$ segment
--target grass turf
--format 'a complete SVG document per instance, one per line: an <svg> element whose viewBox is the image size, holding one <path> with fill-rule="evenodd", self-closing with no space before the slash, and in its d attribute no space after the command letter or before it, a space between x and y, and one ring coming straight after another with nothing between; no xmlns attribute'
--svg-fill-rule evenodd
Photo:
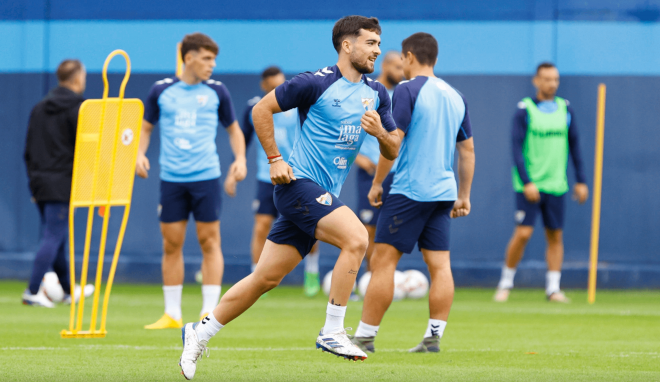
<svg viewBox="0 0 660 382"><path fill-rule="evenodd" d="M211 357L200 360L195 380L203 381L404 381L457 380L544 381L660 381L660 291L599 291L597 304L588 306L585 291L570 291L566 294L575 301L568 306L547 303L541 290L514 290L508 303L498 304L491 301L493 290L457 289L449 324L442 340L440 354L409 354L405 351L420 341L426 326L427 300L408 300L393 303L381 326L374 354L364 363L354 363L314 350L314 341L324 319L326 301L324 296L306 299L300 288L279 287L258 301L252 309L222 330L210 343ZM68 325L68 306L46 309L19 305L24 282L0 282L0 368L3 381L133 381L183 381L178 364L181 349L180 330L147 331L141 327L158 319L162 313L162 289L152 285L117 285L113 288L108 319L108 336L104 339L60 339L59 331ZM185 285L183 300L184 322L197 320L202 300L198 285ZM345 325L357 327L362 306L360 302L350 302Z"/></svg>

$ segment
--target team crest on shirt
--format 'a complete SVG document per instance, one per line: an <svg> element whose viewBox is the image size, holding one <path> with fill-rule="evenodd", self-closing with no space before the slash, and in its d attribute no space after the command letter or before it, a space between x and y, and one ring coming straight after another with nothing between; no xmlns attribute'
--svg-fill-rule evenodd
<svg viewBox="0 0 660 382"><path fill-rule="evenodd" d="M514 217L516 223L519 224L520 224L524 221L526 214L527 213L523 210L517 210Z"/></svg>
<svg viewBox="0 0 660 382"><path fill-rule="evenodd" d="M316 199L316 200L318 203L323 205L330 206L332 205L332 195L328 192L325 193L317 198Z"/></svg>
<svg viewBox="0 0 660 382"><path fill-rule="evenodd" d="M207 104L208 100L208 95L197 95L196 97L197 101L200 106L204 106Z"/></svg>
<svg viewBox="0 0 660 382"><path fill-rule="evenodd" d="M362 104L366 111L374 110L374 99L372 98L362 98Z"/></svg>

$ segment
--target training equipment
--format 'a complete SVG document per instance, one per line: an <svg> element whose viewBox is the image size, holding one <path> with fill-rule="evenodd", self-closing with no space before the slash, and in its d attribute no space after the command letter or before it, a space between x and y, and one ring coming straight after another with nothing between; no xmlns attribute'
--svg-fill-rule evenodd
<svg viewBox="0 0 660 382"><path fill-rule="evenodd" d="M429 282L426 276L421 272L417 270L408 270L403 272L406 278L404 285L404 289L406 293L407 298L415 299L419 299L425 297L429 289Z"/></svg>
<svg viewBox="0 0 660 382"><path fill-rule="evenodd" d="M196 362L201 359L203 354L206 352L206 357L210 357L210 350L198 340L195 328L198 323L187 323L182 329L183 351L179 361L179 365L181 368L181 373L187 380L191 380L194 376L196 371Z"/></svg>
<svg viewBox="0 0 660 382"><path fill-rule="evenodd" d="M418 345L413 348L409 349L409 353L422 353L433 352L435 353L440 352L440 338L437 336L433 336L431 337L427 337L422 340Z"/></svg>
<svg viewBox="0 0 660 382"><path fill-rule="evenodd" d="M406 277L403 272L396 270L394 277L394 293L393 300L398 301L404 299L406 295L405 285Z"/></svg>
<svg viewBox="0 0 660 382"><path fill-rule="evenodd" d="M593 201L592 212L592 222L590 252L590 264L588 286L588 302L591 304L595 303L597 270L600 226L601 197L602 185L603 150L604 142L604 134L605 112L606 88L605 84L600 84L598 90L597 120L596 133L596 140L594 170Z"/></svg>
<svg viewBox="0 0 660 382"><path fill-rule="evenodd" d="M47 272L44 276L42 280L41 286L46 296L50 301L58 303L63 301L64 297L64 291L55 272Z"/></svg>
<svg viewBox="0 0 660 382"><path fill-rule="evenodd" d="M145 329L178 329L183 327L182 319L181 318L177 320L174 319L165 312L161 318L154 323L144 326Z"/></svg>
<svg viewBox="0 0 660 382"><path fill-rule="evenodd" d="M363 297L367 296L366 295L367 290L371 277L371 272L366 272L360 279L358 283L358 293Z"/></svg>
<svg viewBox="0 0 660 382"><path fill-rule="evenodd" d="M334 271L329 271L325 276L323 280L322 288L324 293L328 296L329 296L331 287L332 277L332 272ZM357 286L356 282L355 284L354 282L353 291L355 291L357 287Z"/></svg>
<svg viewBox="0 0 660 382"><path fill-rule="evenodd" d="M367 359L367 355L350 340L344 329L341 332L324 334L321 331L316 341L316 348L345 359L354 361Z"/></svg>
<svg viewBox="0 0 660 382"><path fill-rule="evenodd" d="M88 208L85 239L83 254L80 284L83 290L87 283L88 270L95 208L103 207L103 222L98 253L98 259L95 280L95 288L89 330L82 331L85 296L81 295L76 314L76 302L72 301L71 306L69 328L61 332L62 338L92 338L105 337L107 311L110 294L131 205L135 168L144 109L142 102L138 99L124 99L124 93L130 74L130 58L124 50L115 50L106 58L103 69L104 92L102 99L92 99L84 101L80 107L77 130L73 169L72 186L69 213L69 233L71 294L75 296L75 266L74 213L76 208ZM105 289L101 315L100 328L96 329L110 212L111 207L123 206L123 216ZM126 62L126 71L120 87L118 98L108 98L109 87L107 77L107 70L112 57L122 55Z"/></svg>

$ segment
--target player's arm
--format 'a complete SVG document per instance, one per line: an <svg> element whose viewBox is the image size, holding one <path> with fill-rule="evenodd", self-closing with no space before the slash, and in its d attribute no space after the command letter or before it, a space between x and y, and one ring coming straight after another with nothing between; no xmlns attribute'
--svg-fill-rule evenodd
<svg viewBox="0 0 660 382"><path fill-rule="evenodd" d="M458 197L454 205L451 215L452 218L460 217L469 215L471 208L470 198L471 188L474 173L475 163L474 141L472 137L471 137L457 143L458 161L458 176L459 180Z"/></svg>
<svg viewBox="0 0 660 382"><path fill-rule="evenodd" d="M258 138L266 154L269 159L271 180L273 184L288 184L292 180L296 180L292 169L282 157L275 140L273 115L282 111L278 103L275 95L275 91L271 91L254 106L252 113L253 124Z"/></svg>
<svg viewBox="0 0 660 382"><path fill-rule="evenodd" d="M146 155L150 142L150 138L153 130L154 125L146 120L142 120L142 124L138 152L136 164L136 174L142 178L148 178L148 172L150 169L150 164L148 159Z"/></svg>
<svg viewBox="0 0 660 382"><path fill-rule="evenodd" d="M371 161L366 155L358 154L356 158L354 163L360 168L368 173L368 174L373 176L375 172L376 168L376 164Z"/></svg>
<svg viewBox="0 0 660 382"><path fill-rule="evenodd" d="M577 183L574 185L573 196L573 200L577 200L579 204L585 203L589 195L589 191L586 180L582 158L579 145L579 138L578 131L575 125L575 121L574 114L571 108L569 106L568 110L571 120L568 129L568 138L569 150L575 170L575 174Z"/></svg>
<svg viewBox="0 0 660 382"><path fill-rule="evenodd" d="M395 130L391 131L386 130L382 123L380 114L377 111L372 110L365 112L361 120L361 126L367 133L377 138L379 143L381 155L390 160L395 160L398 154L401 141L399 136Z"/></svg>
<svg viewBox="0 0 660 382"><path fill-rule="evenodd" d="M381 153L372 184L371 188L368 195L368 199L371 205L379 209L382 205L382 198L383 190L382 183L391 171L394 161L386 158ZM398 136L400 141L402 141L405 135L404 130L398 129L394 131Z"/></svg>
<svg viewBox="0 0 660 382"><path fill-rule="evenodd" d="M512 151L514 162L521 180L524 185L523 194L528 201L532 203L537 203L540 199L540 194L536 186L529 177L526 169L523 151L523 147L527 132L527 114L526 109L518 109L518 110L514 117L512 131Z"/></svg>
<svg viewBox="0 0 660 382"><path fill-rule="evenodd" d="M237 183L245 179L247 174L246 157L246 144L243 130L242 130L237 121L233 121L226 129L229 136L229 141L235 160L230 166L228 173L225 179L224 186L225 191L230 197L234 197L236 194L236 187Z"/></svg>

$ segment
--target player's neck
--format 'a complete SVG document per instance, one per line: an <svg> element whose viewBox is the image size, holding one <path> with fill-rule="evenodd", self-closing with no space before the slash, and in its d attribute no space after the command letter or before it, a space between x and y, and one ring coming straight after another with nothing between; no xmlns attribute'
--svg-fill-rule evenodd
<svg viewBox="0 0 660 382"><path fill-rule="evenodd" d="M362 77L362 73L358 72L350 61L347 59L344 60L340 59L337 64L337 65L343 77L349 81L353 83L357 83L361 81Z"/></svg>
<svg viewBox="0 0 660 382"><path fill-rule="evenodd" d="M196 85L202 82L202 80L195 76L193 72L191 71L184 70L182 73L179 77L180 80L189 85Z"/></svg>
<svg viewBox="0 0 660 382"><path fill-rule="evenodd" d="M539 101L539 102L548 101L554 101L555 97L555 94L549 95L543 94L542 92L538 91L536 96Z"/></svg>
<svg viewBox="0 0 660 382"><path fill-rule="evenodd" d="M427 77L436 78L435 73L434 75L433 67L430 66L414 65L410 68L410 74L411 78L414 78L419 76L423 76Z"/></svg>
<svg viewBox="0 0 660 382"><path fill-rule="evenodd" d="M397 84L394 84L389 81L387 76L381 73L382 74L378 76L377 81L384 85L387 88L385 89L392 90L395 86Z"/></svg>

